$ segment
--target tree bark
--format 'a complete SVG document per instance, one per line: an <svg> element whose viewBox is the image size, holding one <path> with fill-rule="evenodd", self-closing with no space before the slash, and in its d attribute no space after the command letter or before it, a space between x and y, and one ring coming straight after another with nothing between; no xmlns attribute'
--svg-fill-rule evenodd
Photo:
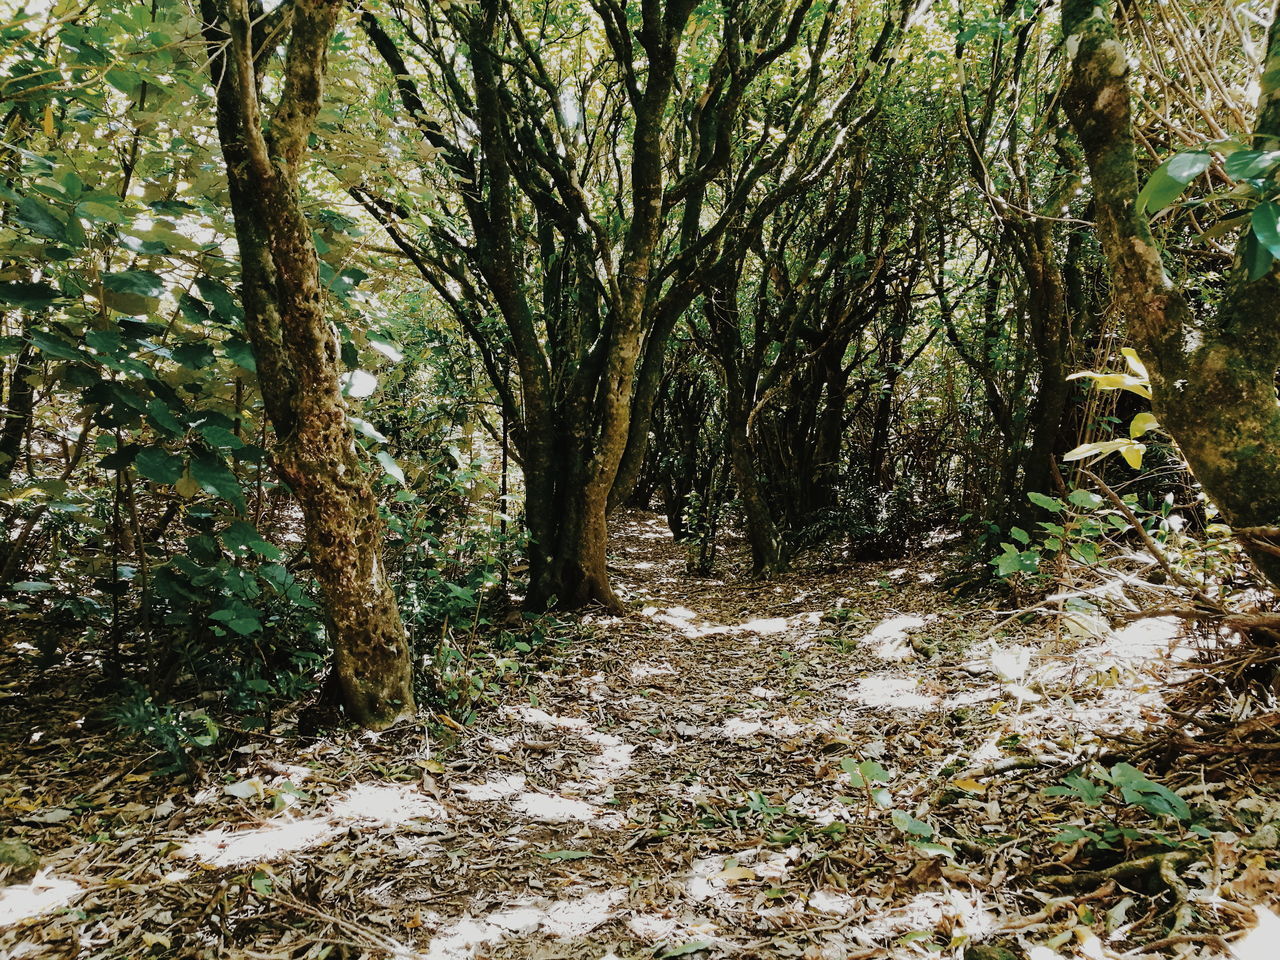
<svg viewBox="0 0 1280 960"><path fill-rule="evenodd" d="M322 589L334 652L333 667L347 712L359 724L379 730L415 713L411 655L394 596L382 560L383 528L368 476L360 462L341 393L339 343L326 315L317 255L300 201L298 170L321 102L326 51L342 6L333 0L295 0L280 97L265 130L261 115L259 59L247 0L202 0L212 79L216 87L218 130L226 165L241 260L245 322L257 364L265 406L277 436L271 461L293 492L304 516L307 546Z"/></svg>
<svg viewBox="0 0 1280 960"><path fill-rule="evenodd" d="M2 413L3 423L0 427L0 483L8 482L21 453L22 443L33 413L34 403L34 389L29 379L37 372L33 361L34 351L28 344L17 356L9 378L9 386Z"/></svg>
<svg viewBox="0 0 1280 960"><path fill-rule="evenodd" d="M1214 317L1198 319L1185 294L1171 281L1144 212L1137 209L1138 175L1126 52L1111 21L1108 0L1065 0L1061 21L1071 63L1063 102L1089 164L1096 202L1098 234L1111 267L1112 290L1151 375L1154 411L1160 423L1178 443L1194 475L1231 526L1273 526L1280 518L1280 411L1274 382L1280 363L1280 266L1274 263L1266 274L1253 281L1238 257ZM1275 149L1280 143L1280 23L1271 26L1254 137L1256 149ZM1250 554L1262 573L1280 587L1280 557L1256 548Z"/></svg>

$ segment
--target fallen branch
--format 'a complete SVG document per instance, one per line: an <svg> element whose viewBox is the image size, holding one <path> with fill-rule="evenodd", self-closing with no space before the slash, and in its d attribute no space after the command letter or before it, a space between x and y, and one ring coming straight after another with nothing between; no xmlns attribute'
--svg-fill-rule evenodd
<svg viewBox="0 0 1280 960"><path fill-rule="evenodd" d="M1081 473L1095 483L1108 499L1122 514L1142 540L1148 551L1170 578L1180 585L1193 592L1197 599L1211 606L1217 606L1203 591L1202 586L1176 570L1130 508L1117 493L1113 490L1099 477L1087 469L1081 468Z"/></svg>
<svg viewBox="0 0 1280 960"><path fill-rule="evenodd" d="M1200 856L1199 852L1188 850L1178 850L1167 853L1151 855L1120 863L1103 870L1079 872L1075 874L1032 877L1032 882L1039 886L1046 886L1054 889L1071 890L1100 885L1110 880L1123 881L1154 873L1169 885L1165 872L1192 862Z"/></svg>

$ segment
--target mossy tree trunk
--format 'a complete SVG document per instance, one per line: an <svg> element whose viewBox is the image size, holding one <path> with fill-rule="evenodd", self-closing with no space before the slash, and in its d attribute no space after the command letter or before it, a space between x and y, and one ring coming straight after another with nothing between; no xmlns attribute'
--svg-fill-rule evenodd
<svg viewBox="0 0 1280 960"><path fill-rule="evenodd" d="M1126 52L1111 21L1109 0L1064 0L1061 22L1071 63L1064 103L1089 164L1096 201L1097 230L1111 267L1112 290L1151 375L1154 411L1161 424L1177 441L1193 473L1228 522L1236 528L1270 526L1280 523L1280 411L1274 382L1280 363L1280 268L1275 263L1266 274L1252 281L1238 257L1215 313L1198 317L1185 294L1170 279L1144 213L1137 208L1138 175ZM1275 150L1280 143L1280 24L1271 26L1254 136L1255 148ZM1273 584L1280 585L1280 557L1257 547L1250 552L1258 566Z"/></svg>
<svg viewBox="0 0 1280 960"><path fill-rule="evenodd" d="M341 366L336 331L327 319L316 251L299 193L299 170L322 98L326 53L342 4L333 0L295 0L276 18L251 9L248 0L201 0L212 80L217 92L217 126L226 165L241 261L245 325L254 351L264 403L276 435L272 464L296 496L304 517L307 545L324 598L334 652L333 666L345 708L354 721L377 730L414 714L412 662L403 625L382 561L383 528L367 474L358 456L340 387ZM279 99L266 123L260 98L263 65L284 26L289 32Z"/></svg>

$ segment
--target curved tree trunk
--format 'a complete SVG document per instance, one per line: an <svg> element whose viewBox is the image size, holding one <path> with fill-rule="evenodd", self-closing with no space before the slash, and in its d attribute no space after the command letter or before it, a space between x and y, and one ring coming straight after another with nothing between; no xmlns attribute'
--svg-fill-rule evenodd
<svg viewBox="0 0 1280 960"><path fill-rule="evenodd" d="M217 92L218 130L226 164L241 261L245 322L256 360L265 407L278 439L272 457L275 468L295 494L304 517L307 544L322 591L334 650L334 669L345 707L354 721L380 729L415 713L411 657L398 608L382 562L383 529L368 477L359 460L340 387L341 368L336 334L326 316L316 251L298 191L298 168L320 104L326 52L341 6L328 0L295 0L281 95L265 133L260 113L257 47L247 0L201 0L212 76Z"/></svg>
<svg viewBox="0 0 1280 960"><path fill-rule="evenodd" d="M1065 0L1062 11L1063 30L1071 62L1064 103L1089 164L1096 201L1098 233L1110 264L1113 291L1151 375L1154 411L1162 426L1174 437L1205 492L1234 528L1273 527L1280 522L1280 409L1274 384L1280 364L1280 265L1273 263L1264 275L1251 280L1246 265L1238 259L1213 319L1199 321L1183 292L1171 281L1144 212L1137 208L1138 175L1126 56L1111 19L1108 0ZM1280 31L1280 20L1271 26L1253 145L1256 150L1276 150L1280 145ZM1269 543L1249 546L1255 563L1272 583L1280 587L1280 558ZM1242 248L1254 241L1246 235Z"/></svg>

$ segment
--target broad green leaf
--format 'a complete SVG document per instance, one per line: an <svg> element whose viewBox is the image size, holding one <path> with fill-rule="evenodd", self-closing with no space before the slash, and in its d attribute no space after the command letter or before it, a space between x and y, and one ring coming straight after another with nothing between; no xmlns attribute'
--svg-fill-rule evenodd
<svg viewBox="0 0 1280 960"><path fill-rule="evenodd" d="M1052 497L1036 492L1029 492L1027 496L1030 502L1046 510L1056 513L1062 512L1065 508L1064 504L1060 499Z"/></svg>
<svg viewBox="0 0 1280 960"><path fill-rule="evenodd" d="M197 279L195 284L202 298L211 305L223 322L230 323L240 318L241 312L230 290L219 281L211 277L205 276Z"/></svg>
<svg viewBox="0 0 1280 960"><path fill-rule="evenodd" d="M150 270L128 270L103 276L102 285L107 290L152 299L160 298L165 289L165 284L160 276Z"/></svg>
<svg viewBox="0 0 1280 960"><path fill-rule="evenodd" d="M62 296L56 288L46 283L32 282L0 282L0 303L5 303L25 309L42 309L50 305Z"/></svg>
<svg viewBox="0 0 1280 960"><path fill-rule="evenodd" d="M928 824L913 817L904 811L895 809L890 814L894 826L900 830L909 834L927 839L931 838L934 832L933 828Z"/></svg>
<svg viewBox="0 0 1280 960"><path fill-rule="evenodd" d="M948 844L930 841L921 840L910 842L912 846L921 852L931 856L943 856L954 859L956 855L954 849Z"/></svg>
<svg viewBox="0 0 1280 960"><path fill-rule="evenodd" d="M246 507L242 489L238 480L221 459L206 455L202 455L192 460L189 469L191 476L206 492L223 499L242 510Z"/></svg>
<svg viewBox="0 0 1280 960"><path fill-rule="evenodd" d="M558 861L566 861L598 857L600 855L587 851L563 850L540 852L536 855L544 859Z"/></svg>
<svg viewBox="0 0 1280 960"><path fill-rule="evenodd" d="M377 460L382 466L385 472L399 482L402 486L408 484L403 470L393 457L385 451L378 451L375 456Z"/></svg>
<svg viewBox="0 0 1280 960"><path fill-rule="evenodd" d="M238 337L232 337L225 341L223 348L226 355L230 360L242 368L251 372L256 372L256 361L250 343Z"/></svg>
<svg viewBox="0 0 1280 960"><path fill-rule="evenodd" d="M16 221L38 235L63 243L68 242L69 237L66 225L53 209L35 197L27 196L19 202L14 212Z"/></svg>
<svg viewBox="0 0 1280 960"><path fill-rule="evenodd" d="M1259 204L1254 210L1251 219L1252 230L1260 242L1270 253L1273 257L1280 258L1280 205L1272 201L1267 201Z"/></svg>
<svg viewBox="0 0 1280 960"><path fill-rule="evenodd" d="M1175 202L1189 183L1208 168L1213 157L1208 151L1190 151L1177 154L1159 166L1139 193L1137 200L1137 209L1139 213L1155 214Z"/></svg>
<svg viewBox="0 0 1280 960"><path fill-rule="evenodd" d="M148 447L139 451L134 460L134 466L138 473L144 477L159 483L174 484L180 480L184 471L184 465L182 459L159 447Z"/></svg>
<svg viewBox="0 0 1280 960"><path fill-rule="evenodd" d="M37 331L32 331L29 335L31 341L40 351L48 356L59 359L75 361L84 361L90 359L84 353L51 332Z"/></svg>
<svg viewBox="0 0 1280 960"><path fill-rule="evenodd" d="M1224 169L1227 175L1237 180L1255 178L1264 174L1278 163L1280 163L1280 151L1239 150L1227 157L1224 162Z"/></svg>
<svg viewBox="0 0 1280 960"><path fill-rule="evenodd" d="M1081 489L1073 489L1068 497L1069 501L1075 506L1091 510L1098 508L1103 502L1102 497L1090 491Z"/></svg>
<svg viewBox="0 0 1280 960"><path fill-rule="evenodd" d="M669 960L673 958L685 956L708 949L713 945L713 941L703 940L688 942L662 950L657 956L658 960Z"/></svg>
<svg viewBox="0 0 1280 960"><path fill-rule="evenodd" d="M1256 281L1267 275L1270 270L1275 259L1270 249L1260 241L1255 231L1251 229L1241 238L1240 255L1247 271L1247 276L1250 281Z"/></svg>

